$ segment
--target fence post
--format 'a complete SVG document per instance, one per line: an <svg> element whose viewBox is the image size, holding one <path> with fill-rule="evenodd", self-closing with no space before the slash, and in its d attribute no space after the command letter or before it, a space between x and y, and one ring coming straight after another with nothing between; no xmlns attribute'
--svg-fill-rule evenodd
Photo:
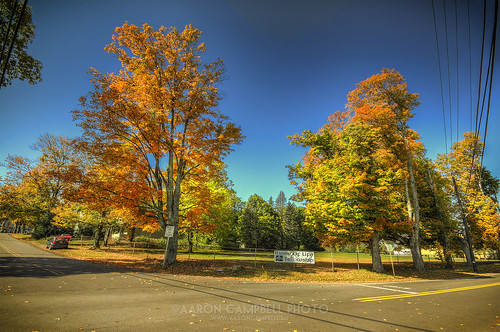
<svg viewBox="0 0 500 332"><path fill-rule="evenodd" d="M335 272L334 267L333 252L333 245L331 248L331 258L332 268L332 272Z"/></svg>
<svg viewBox="0 0 500 332"><path fill-rule="evenodd" d="M358 243L356 247L357 261L357 267L358 271L360 269L359 260L359 245Z"/></svg>
<svg viewBox="0 0 500 332"><path fill-rule="evenodd" d="M257 262L257 249L255 246L254 251L254 267L256 270Z"/></svg>
<svg viewBox="0 0 500 332"><path fill-rule="evenodd" d="M136 242L133 242L133 254L135 254L135 248Z"/></svg>
<svg viewBox="0 0 500 332"><path fill-rule="evenodd" d="M392 251L389 251L391 263L393 275L395 278L395 271L393 261L392 255Z"/></svg>

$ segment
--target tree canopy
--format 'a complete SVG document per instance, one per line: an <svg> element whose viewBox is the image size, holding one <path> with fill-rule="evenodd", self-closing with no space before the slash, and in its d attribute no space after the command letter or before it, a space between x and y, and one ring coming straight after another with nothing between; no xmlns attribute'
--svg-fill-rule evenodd
<svg viewBox="0 0 500 332"><path fill-rule="evenodd" d="M165 263L170 264L176 261L177 245L177 232L182 194L189 190L188 181L204 183L217 176L223 166L222 160L231 150L231 146L240 143L243 137L240 128L229 121L217 108L222 96L217 84L222 81L224 70L222 60L206 63L201 59L206 47L200 40L201 32L189 24L181 33L175 28L162 27L157 31L147 24L140 27L127 23L117 29L112 42L105 49L116 56L123 66L119 73L102 74L95 69L91 70L94 90L89 96L80 98L82 107L74 112L75 119L84 132L80 147L95 157L101 173L120 201L119 205L125 205L141 214L154 217L160 227L175 226L175 234L166 251ZM201 189L198 194L203 195Z"/></svg>
<svg viewBox="0 0 500 332"><path fill-rule="evenodd" d="M28 54L27 50L29 45L33 41L35 28L32 22L32 8L24 5L13 0L0 0L0 37L1 42L0 59L0 75L2 75L2 81L0 84L0 88L11 85L14 80L18 79L23 81L27 80L29 84L35 84L41 81L41 77L42 63Z"/></svg>

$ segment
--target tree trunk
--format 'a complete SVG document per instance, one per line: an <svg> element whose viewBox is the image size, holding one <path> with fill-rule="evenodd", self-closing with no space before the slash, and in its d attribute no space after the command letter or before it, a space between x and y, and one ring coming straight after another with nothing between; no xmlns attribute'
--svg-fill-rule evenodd
<svg viewBox="0 0 500 332"><path fill-rule="evenodd" d="M167 193L166 211L167 217L167 226L174 226L174 233L172 237L168 238L164 257L163 266L174 264L176 261L178 241L179 213L180 191L180 186L182 179L179 175L174 182L174 156L173 152L169 152L168 158L167 181L165 185ZM178 175L183 166L178 160L177 169L178 167ZM160 212L159 219L163 218L162 212ZM173 119L172 117L172 130L174 130ZM170 137L171 141L173 146L173 137Z"/></svg>
<svg viewBox="0 0 500 332"><path fill-rule="evenodd" d="M408 165L410 176L410 185L412 190L411 197L410 196L408 185L408 181L405 179L405 192L407 201L408 219L412 222L411 231L409 242L409 246L412 254L412 258L414 266L417 271L424 271L425 268L421 252L419 230L419 213L418 198L416 198L416 189L415 180L413 174L413 169L411 161L409 161Z"/></svg>
<svg viewBox="0 0 500 332"><path fill-rule="evenodd" d="M188 253L193 253L193 247L192 234L192 230L193 229L189 228L188 235Z"/></svg>
<svg viewBox="0 0 500 332"><path fill-rule="evenodd" d="M100 239L102 235L102 232L103 226L100 222L94 229L94 243L92 247L92 249L95 249L100 248Z"/></svg>
<svg viewBox="0 0 500 332"><path fill-rule="evenodd" d="M471 267L473 266L471 253L470 252L468 242L463 238L459 236L455 236L455 241L460 247L464 253L466 258L467 264L467 266Z"/></svg>
<svg viewBox="0 0 500 332"><path fill-rule="evenodd" d="M173 264L176 262L176 258L178 249L178 228L175 224L174 227L174 233L172 237L167 238L167 242L164 259L163 264L163 266L165 266Z"/></svg>
<svg viewBox="0 0 500 332"><path fill-rule="evenodd" d="M445 258L446 266L446 268L453 268L453 263L450 251L451 251L451 246L449 238L447 234L445 233L443 233L442 240L443 254Z"/></svg>
<svg viewBox="0 0 500 332"><path fill-rule="evenodd" d="M127 239L129 242L133 242L135 238L135 227L130 227L129 229L128 227Z"/></svg>
<svg viewBox="0 0 500 332"><path fill-rule="evenodd" d="M372 255L372 270L379 273L383 273L385 271L382 263L379 244L379 232L375 230L370 241Z"/></svg>
<svg viewBox="0 0 500 332"><path fill-rule="evenodd" d="M110 226L108 227L107 227L104 235L103 246L108 246L109 237L110 237L112 231L112 227Z"/></svg>
<svg viewBox="0 0 500 332"><path fill-rule="evenodd" d="M472 266L475 273L477 273L477 267L473 251L472 240L469 229L467 220L463 206L460 197L456 183L455 179L456 178L452 177L453 184L455 192L457 198L457 202L460 208L460 210L463 222L466 239L467 244L468 248L465 252L469 252L470 256L470 261Z"/></svg>
<svg viewBox="0 0 500 332"><path fill-rule="evenodd" d="M428 167L427 170L430 188L433 195L434 201L440 221L440 232L439 241L443 248L443 256L445 259L446 264L446 268L453 268L453 264L452 259L450 252L451 248L450 241L448 234L448 231L450 227L448 219L446 218L444 214L436 191L436 187L430 167Z"/></svg>

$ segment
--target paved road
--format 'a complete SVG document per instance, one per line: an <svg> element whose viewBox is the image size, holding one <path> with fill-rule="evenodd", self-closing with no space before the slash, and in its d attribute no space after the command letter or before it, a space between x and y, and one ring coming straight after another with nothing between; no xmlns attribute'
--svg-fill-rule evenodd
<svg viewBox="0 0 500 332"><path fill-rule="evenodd" d="M5 234L0 234L0 331L253 331L483 331L499 327L500 275L459 280L368 284L272 283L227 279L180 276L129 271L68 259L21 242Z"/></svg>

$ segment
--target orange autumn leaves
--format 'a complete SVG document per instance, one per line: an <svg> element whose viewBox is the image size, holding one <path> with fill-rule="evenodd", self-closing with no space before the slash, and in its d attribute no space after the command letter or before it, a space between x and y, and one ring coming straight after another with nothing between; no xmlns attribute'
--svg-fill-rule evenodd
<svg viewBox="0 0 500 332"><path fill-rule="evenodd" d="M224 67L221 59L208 64L201 60L206 45L200 41L201 32L189 24L182 32L172 28L161 27L157 32L147 24L140 27L127 23L117 28L112 43L105 48L108 52L114 54L123 65L119 73L103 74L92 68L94 91L82 100L82 108L73 112L75 119L84 132L80 146L97 161L98 172L114 194L113 201L136 210L138 214L154 217L150 220L163 228L167 225L179 226L179 218L195 219L208 209L204 205L213 203L206 184L224 175L222 159L230 152L234 144L239 144L243 138L240 128L231 122L217 108L221 95L217 84L223 79Z"/></svg>
<svg viewBox="0 0 500 332"><path fill-rule="evenodd" d="M369 240L374 231L381 231L389 225L405 228L407 219L404 215L404 201L398 197L401 190L401 178L405 176L404 159L399 156L404 154L403 145L398 129L412 115L408 112L397 112L398 108L388 103L384 95L380 97L371 90L372 86L384 85L388 91L401 94L400 90L407 88L401 86L399 74L386 70L358 84L356 89L349 93L347 110L343 112L336 112L329 117L329 121L315 134L309 131L291 137L293 144L310 147L300 163L290 168L290 178L302 180L295 182L299 190L298 196L305 200L308 219L327 242L352 243ZM407 93L407 104L418 104L418 96ZM419 145L412 137L418 138L405 128L411 142L410 150ZM370 102L363 97L371 97ZM396 89L390 84L397 84Z"/></svg>
<svg viewBox="0 0 500 332"><path fill-rule="evenodd" d="M410 93L402 76L394 70L384 69L380 72L357 84L355 89L348 94L348 103L345 111L332 114L325 125L315 133L308 130L290 137L293 144L309 148L299 163L289 167L291 183L298 188L297 198L305 203L308 222L316 231L325 244L355 243L375 238L374 234L378 232L383 239L396 240L411 247L416 269L423 269L422 260L414 258L420 255L420 242L431 247L445 242L447 250L443 255L449 255L450 241L458 242L457 238L463 237L456 221L457 207L451 183L451 176L455 173L462 197L467 201L468 219L475 235L475 247L497 249L500 235L498 201L487 196L481 188L479 163L482 151L482 144L473 133L465 134L464 140L455 144L451 154L440 157L435 164L425 158L425 150L418 133L410 128L408 122L413 116L412 110L419 105L419 94ZM419 237L420 231L424 233L424 240ZM436 173L436 163L440 172Z"/></svg>

